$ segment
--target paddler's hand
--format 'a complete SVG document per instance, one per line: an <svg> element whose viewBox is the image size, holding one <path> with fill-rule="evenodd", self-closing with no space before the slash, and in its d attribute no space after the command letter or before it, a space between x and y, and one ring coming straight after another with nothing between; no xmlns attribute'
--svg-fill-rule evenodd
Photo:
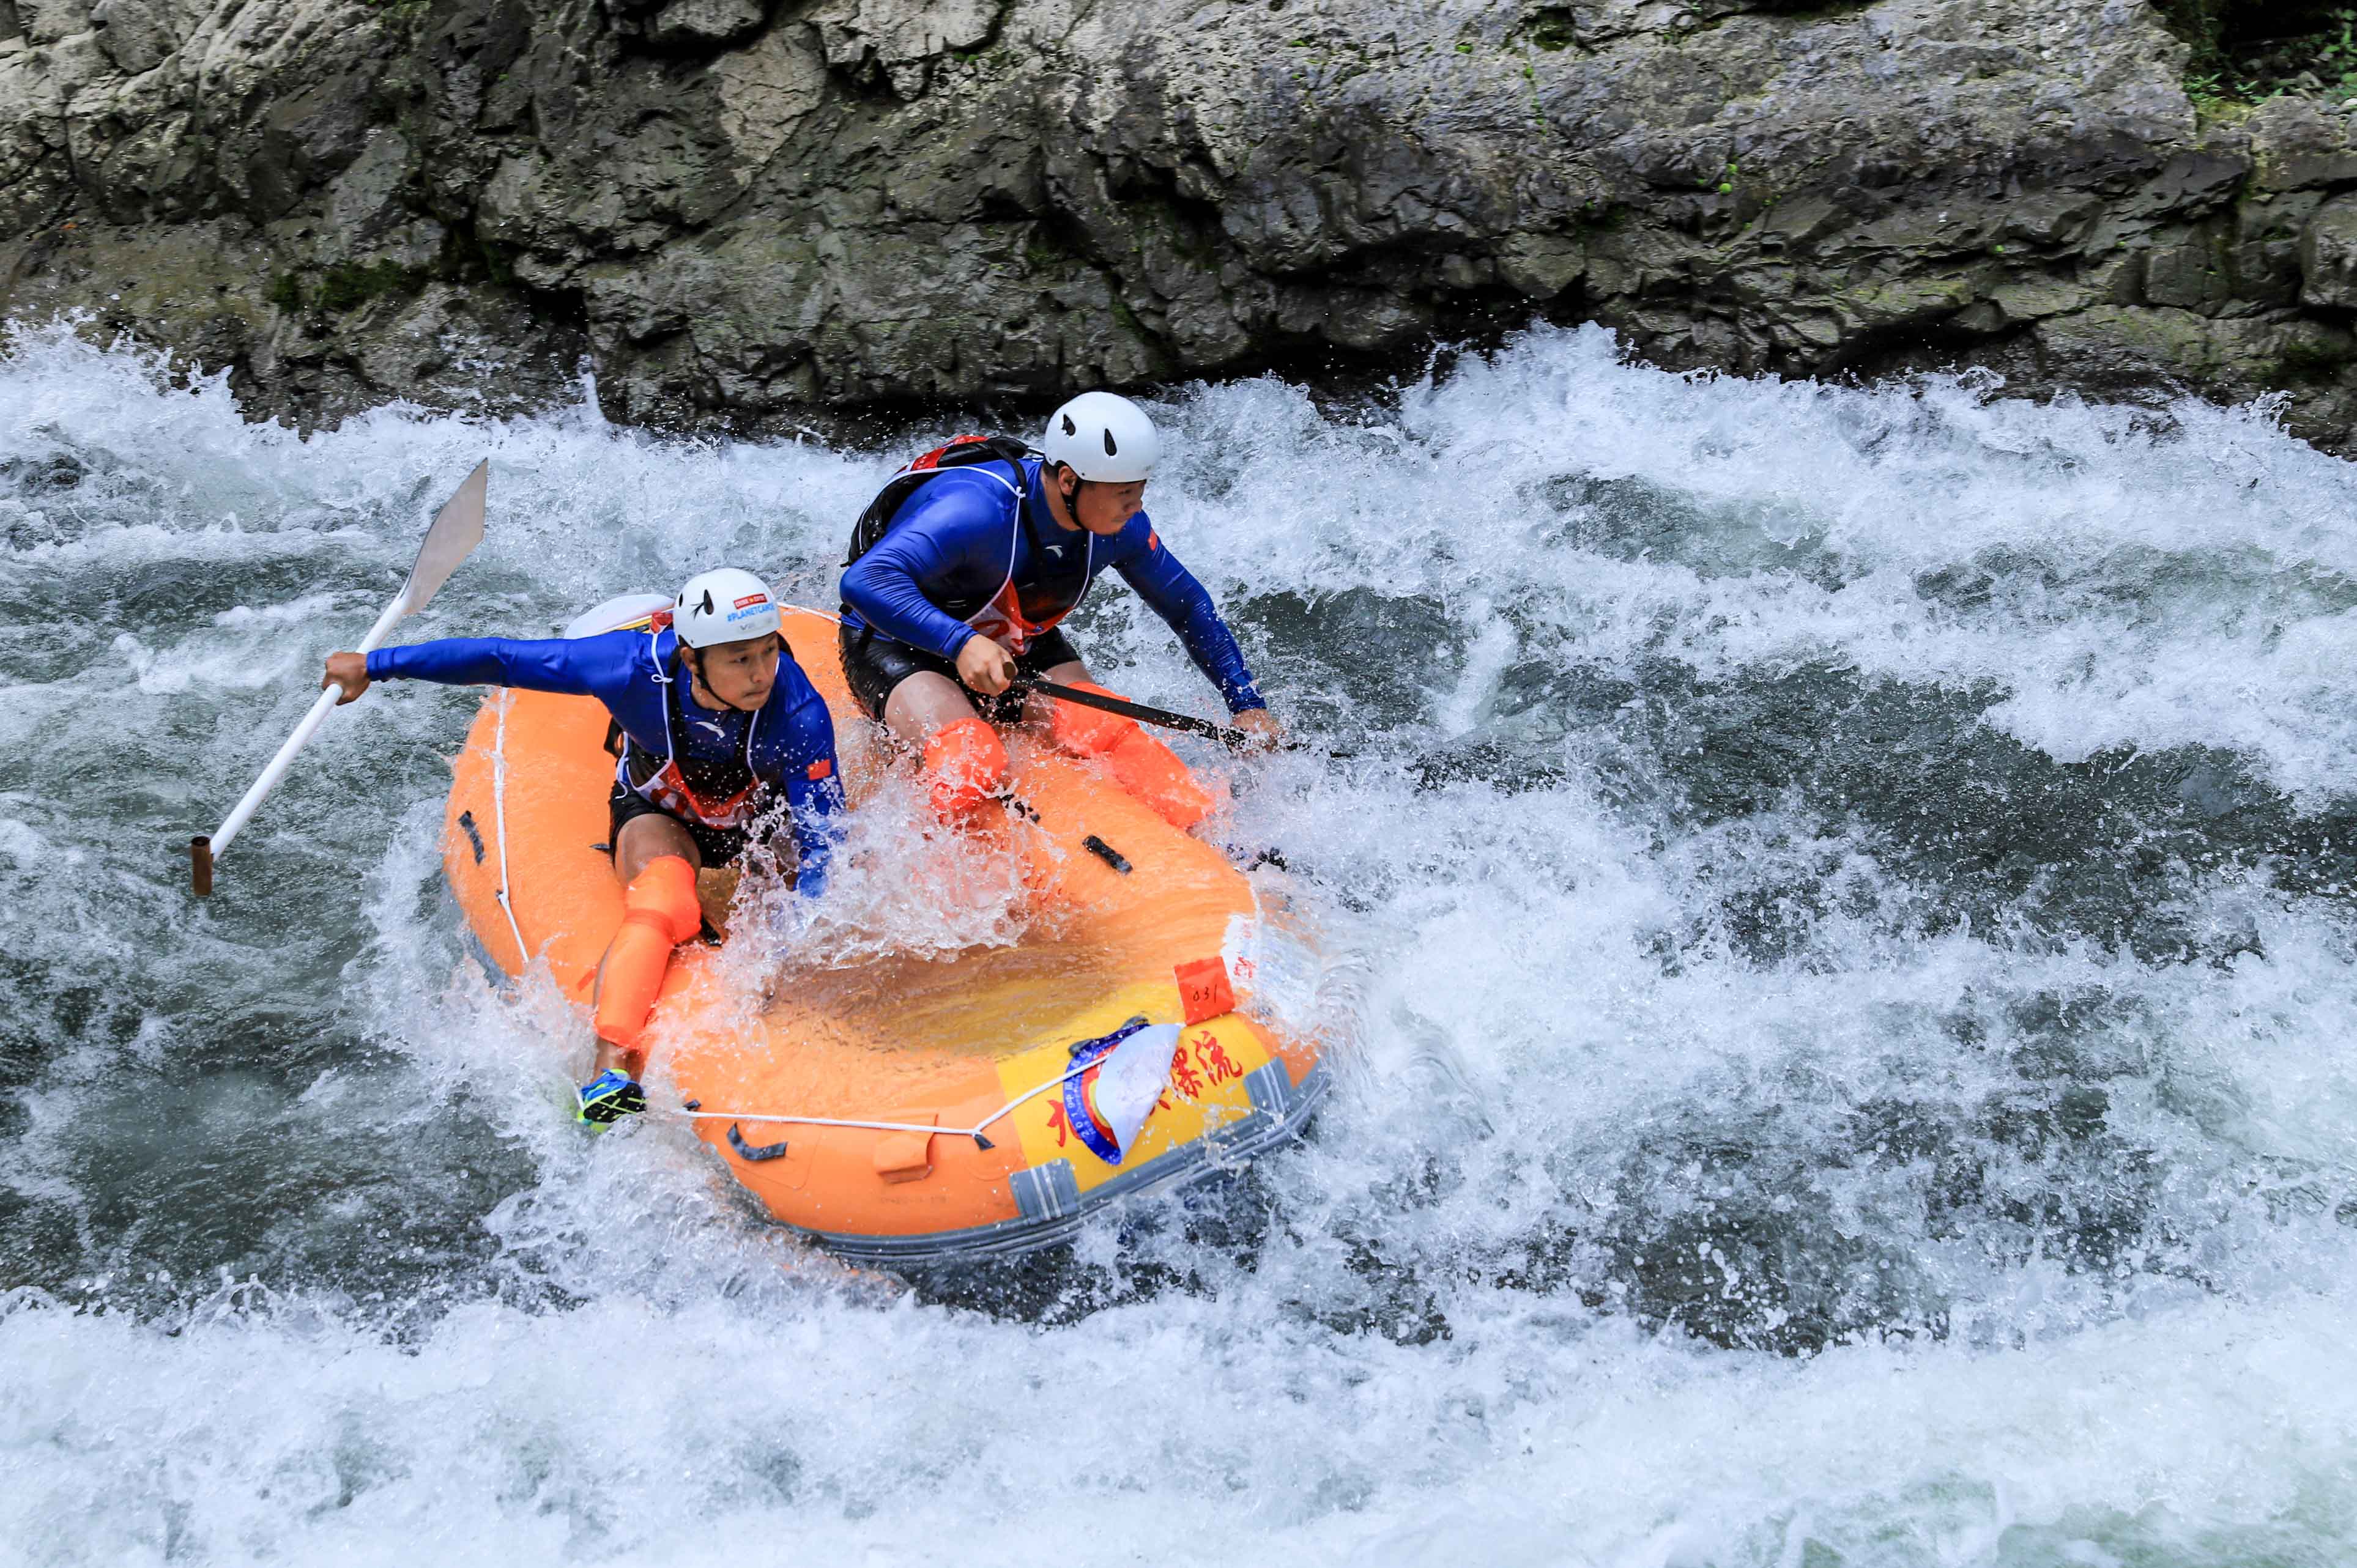
<svg viewBox="0 0 2357 1568"><path fill-rule="evenodd" d="M957 655L956 667L959 678L967 688L984 695L999 695L1006 691L1018 674L1014 656L1002 645L986 636L978 633L967 640Z"/></svg>
<svg viewBox="0 0 2357 1568"><path fill-rule="evenodd" d="M1270 750L1280 745L1283 739L1282 728L1268 709L1263 707L1244 711L1232 715L1232 725L1252 737L1254 750Z"/></svg>
<svg viewBox="0 0 2357 1568"><path fill-rule="evenodd" d="M348 704L361 696L372 684L366 668L366 656L358 652L341 651L330 654L327 660L321 688L337 687L341 690L337 705Z"/></svg>

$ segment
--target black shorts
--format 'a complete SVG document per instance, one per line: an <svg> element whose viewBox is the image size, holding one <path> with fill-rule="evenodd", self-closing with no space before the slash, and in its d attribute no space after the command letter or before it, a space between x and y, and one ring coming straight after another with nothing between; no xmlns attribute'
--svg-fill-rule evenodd
<svg viewBox="0 0 2357 1568"><path fill-rule="evenodd" d="M748 843L748 835L743 828L718 828L678 816L623 785L618 778L609 795L609 822L608 854L613 854L624 824L638 817L650 814L664 817L685 828L696 845L704 868L710 869L728 865L741 855Z"/></svg>
<svg viewBox="0 0 2357 1568"><path fill-rule="evenodd" d="M960 684L954 662L886 636L867 627L853 628L847 621L838 630L843 666L851 691L862 709L880 723L891 691L911 675L931 671ZM1060 629L1051 629L1032 640L1028 649L1016 659L1017 670L1033 676L1081 658ZM1020 719L1022 698L1011 693L989 697L965 689L979 714L996 724L1011 724Z"/></svg>

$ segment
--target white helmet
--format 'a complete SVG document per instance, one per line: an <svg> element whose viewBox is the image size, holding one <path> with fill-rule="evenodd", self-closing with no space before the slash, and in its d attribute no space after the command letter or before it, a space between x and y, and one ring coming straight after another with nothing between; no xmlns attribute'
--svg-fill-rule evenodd
<svg viewBox="0 0 2357 1568"><path fill-rule="evenodd" d="M767 585L752 573L730 566L705 572L690 579L681 589L673 606L673 625L681 643L700 650L726 643L753 639L781 630L780 610Z"/></svg>
<svg viewBox="0 0 2357 1568"><path fill-rule="evenodd" d="M1150 418L1135 403L1116 394L1099 391L1083 393L1064 404L1049 419L1041 447L1048 462L1068 465L1082 480L1114 483L1143 481L1148 478L1159 456L1159 437Z"/></svg>

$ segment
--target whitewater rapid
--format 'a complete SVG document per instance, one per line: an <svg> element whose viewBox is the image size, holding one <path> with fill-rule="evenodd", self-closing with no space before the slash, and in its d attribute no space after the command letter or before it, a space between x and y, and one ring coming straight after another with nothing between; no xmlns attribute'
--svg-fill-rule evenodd
<svg viewBox="0 0 2357 1568"><path fill-rule="evenodd" d="M1217 1189L1142 1204L1017 1271L913 1283L845 1268L767 1225L683 1127L583 1137L561 1102L582 1026L544 987L501 994L475 965L439 875L440 804L472 694L403 686L338 715L194 904L183 858L309 703L320 656L366 629L443 491L490 456L490 536L407 636L551 633L583 605L728 561L767 566L791 599L827 606L848 522L888 468L949 426L870 450L650 438L576 410L500 423L387 409L310 438L240 421L224 386L48 330L17 332L0 360L0 1561L31 1563L884 1561L1674 1565L2334 1563L2357 1560L2357 469L2283 436L2264 410L2030 407L1969 380L1860 389L1673 376L1622 363L1601 331L1541 331L1347 408L1273 379L1189 388L1153 405L1174 456L1148 497L1161 535L1221 598L1276 707L1313 746L1249 767L1232 839L1277 846L1361 965L1365 1040L1310 1138ZM1158 621L1108 583L1075 631L1102 674L1142 700L1207 713L1216 704Z"/></svg>

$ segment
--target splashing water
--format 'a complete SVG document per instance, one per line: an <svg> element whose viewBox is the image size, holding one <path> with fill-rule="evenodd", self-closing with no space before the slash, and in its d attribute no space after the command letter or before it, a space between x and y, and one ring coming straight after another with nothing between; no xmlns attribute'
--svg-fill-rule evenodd
<svg viewBox="0 0 2357 1568"><path fill-rule="evenodd" d="M1162 406L1175 456L1152 495L1157 527L1219 596L1306 750L1258 763L1229 829L1283 854L1365 953L1366 1053L1308 1139L1223 1187L1142 1204L1016 1271L905 1282L843 1268L770 1227L678 1126L582 1138L562 1106L583 1026L545 986L490 987L438 881L440 800L474 694L405 685L337 717L193 905L180 848L231 800L308 702L319 655L357 637L396 585L425 511L488 449L494 470L490 540L407 635L549 634L586 604L728 560L772 564L790 597L826 606L847 522L899 455L647 438L576 412L495 424L388 409L308 441L240 422L218 381L175 391L150 358L21 331L0 363L0 1556L30 1563L702 1561L761 1543L815 1561L1528 1562L1609 1564L2322 1563L2357 1556L2357 1055L2356 861L2357 475L2246 412L2022 406L1958 381L1867 391L1674 377L1620 364L1602 333L1545 331L1344 417L1273 379L1195 390ZM1101 672L1146 701L1204 712L1210 697L1150 613L1109 588L1076 624ZM908 936L921 914L877 880L834 937ZM928 929L950 946L1005 934L988 898ZM888 786L865 832L881 846L916 806Z"/></svg>

